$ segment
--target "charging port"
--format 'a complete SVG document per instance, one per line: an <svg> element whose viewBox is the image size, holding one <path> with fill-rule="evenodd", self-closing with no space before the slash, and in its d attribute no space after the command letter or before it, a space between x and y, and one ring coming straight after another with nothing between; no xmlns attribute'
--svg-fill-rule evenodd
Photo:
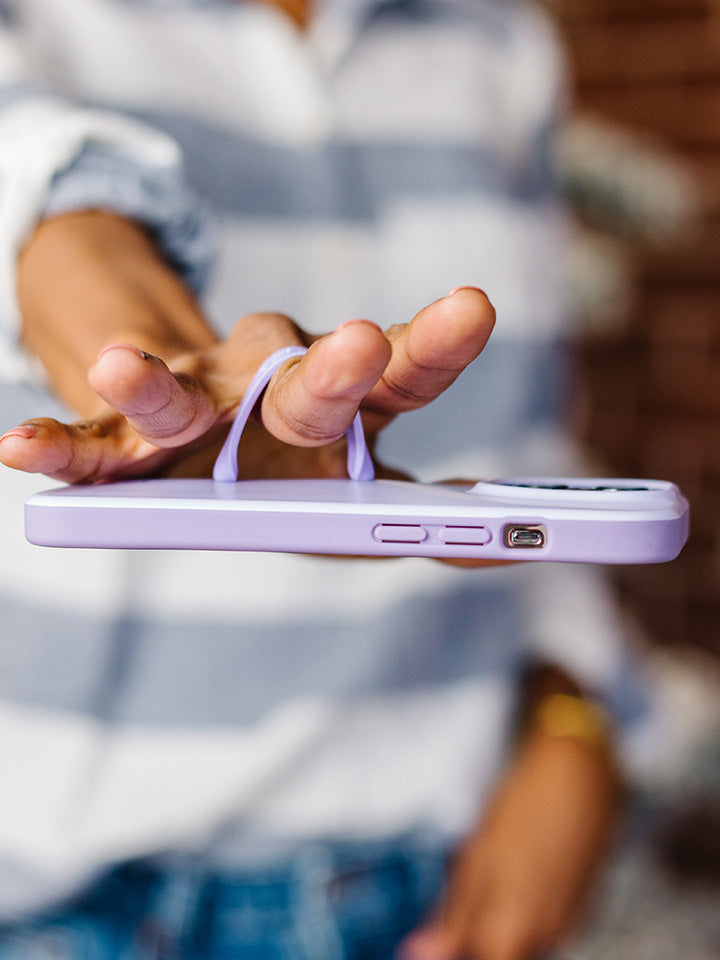
<svg viewBox="0 0 720 960"><path fill-rule="evenodd" d="M547 531L543 525L517 524L506 524L503 531L503 540L505 547L513 549L540 549L545 547L547 543Z"/></svg>

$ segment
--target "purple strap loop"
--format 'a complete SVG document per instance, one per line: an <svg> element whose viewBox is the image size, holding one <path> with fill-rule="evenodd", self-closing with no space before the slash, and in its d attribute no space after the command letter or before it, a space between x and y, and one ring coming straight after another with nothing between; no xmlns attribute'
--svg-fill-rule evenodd
<svg viewBox="0 0 720 960"><path fill-rule="evenodd" d="M222 482L236 482L238 477L237 453L239 443L246 423L261 394L278 368L288 360L306 353L307 348L299 346L289 346L275 351L261 364L245 392L226 440L214 464L213 479ZM350 480L369 481L374 479L374 467L367 446L359 412L347 432L347 469Z"/></svg>

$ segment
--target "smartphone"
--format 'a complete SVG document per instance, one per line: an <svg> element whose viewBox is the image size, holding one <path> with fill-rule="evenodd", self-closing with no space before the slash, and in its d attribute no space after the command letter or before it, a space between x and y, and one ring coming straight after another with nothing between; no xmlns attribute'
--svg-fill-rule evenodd
<svg viewBox="0 0 720 960"><path fill-rule="evenodd" d="M208 479L154 479L58 488L30 496L25 507L26 537L34 544L59 547L255 551L366 556L402 556L472 559L580 562L623 564L664 562L676 557L689 537L689 505L675 484L658 480L539 478L519 478L486 481L473 485L428 484L393 480L254 480L229 483Z"/></svg>

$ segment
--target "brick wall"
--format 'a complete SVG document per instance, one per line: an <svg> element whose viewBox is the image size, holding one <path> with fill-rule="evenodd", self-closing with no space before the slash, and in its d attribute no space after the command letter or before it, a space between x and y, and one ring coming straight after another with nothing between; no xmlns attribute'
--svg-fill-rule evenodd
<svg viewBox="0 0 720 960"><path fill-rule="evenodd" d="M581 350L581 435L600 450L609 469L621 475L654 476L678 481L690 498L693 510L693 532L687 550L673 563L655 567L619 568L614 572L619 586L656 641L665 644L687 643L720 653L720 0L554 0L553 6L568 43L581 108L658 135L690 165L702 195L702 223L696 234L672 252L642 254L639 264L637 298L626 327L613 333L589 337Z"/></svg>

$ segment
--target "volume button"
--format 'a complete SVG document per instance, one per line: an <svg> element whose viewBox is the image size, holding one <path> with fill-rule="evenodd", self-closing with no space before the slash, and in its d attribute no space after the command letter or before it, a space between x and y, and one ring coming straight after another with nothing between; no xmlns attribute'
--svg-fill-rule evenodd
<svg viewBox="0 0 720 960"><path fill-rule="evenodd" d="M447 545L486 545L492 538L490 530L483 526L447 526L440 529L438 533L438 538Z"/></svg>
<svg viewBox="0 0 720 960"><path fill-rule="evenodd" d="M372 532L375 540L384 543L422 543L427 539L428 533L426 529L419 525L383 524L379 524L374 527Z"/></svg>

